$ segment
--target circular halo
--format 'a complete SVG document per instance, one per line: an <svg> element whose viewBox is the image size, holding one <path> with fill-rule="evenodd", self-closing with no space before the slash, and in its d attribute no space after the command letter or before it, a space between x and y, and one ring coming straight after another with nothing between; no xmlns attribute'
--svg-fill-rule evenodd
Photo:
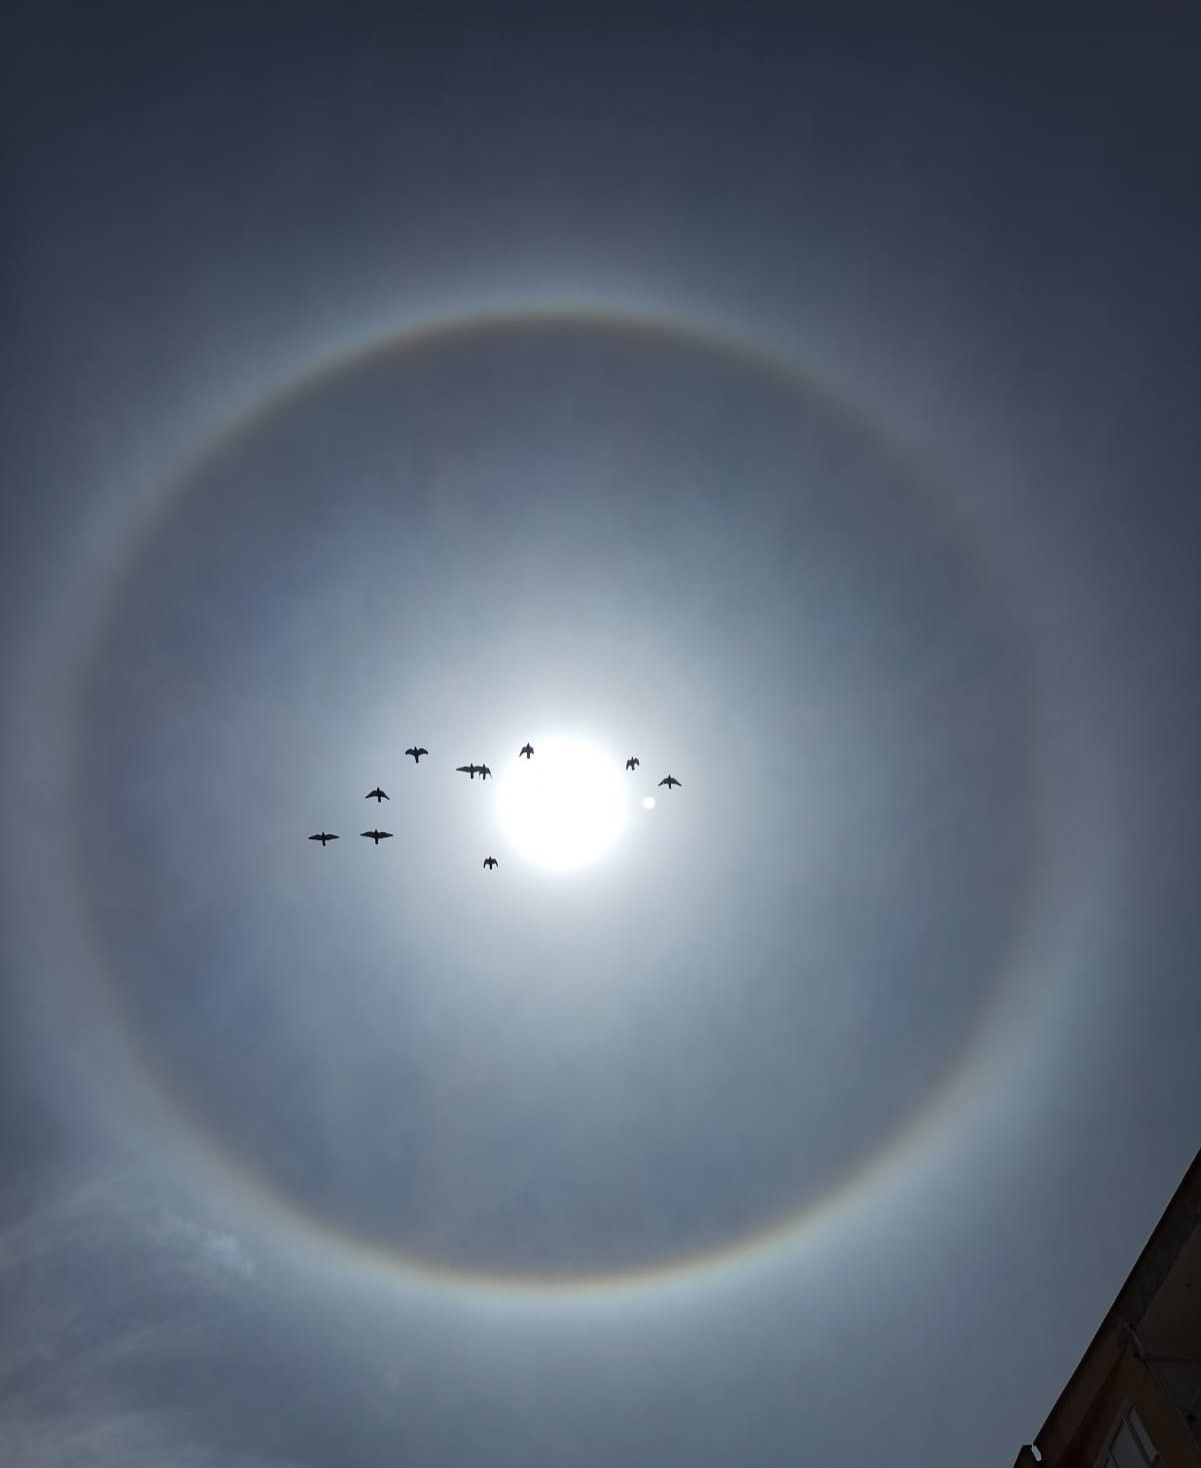
<svg viewBox="0 0 1201 1468"><path fill-rule="evenodd" d="M136 1021L124 1003L103 938L103 925L88 898L88 872L76 872L89 911L93 956L98 955L109 1009L138 1077L144 1101L166 1102L164 1125L177 1143L182 1129L194 1158L215 1179L229 1185L275 1222L287 1224L299 1238L358 1262L449 1287L533 1296L656 1286L720 1269L795 1239L808 1223L829 1218L854 1199L862 1199L893 1165L900 1165L947 1110L948 1099L983 1046L995 1005L985 1004L973 1038L949 1064L924 1104L902 1119L872 1153L800 1210L716 1247L647 1267L555 1278L454 1268L346 1233L284 1196L225 1146L204 1117L174 1089L160 1062L141 1045ZM521 312L454 318L354 349L316 367L262 401L200 449L161 500L157 512L129 547L110 588L110 603L96 621L95 652L99 653L122 605L130 578L177 508L201 482L207 466L257 430L259 425L368 361L479 331L518 329L561 321L671 340L745 364L811 397L822 410L893 459L897 455L869 426L804 373L748 344L675 320L590 310ZM1041 844L1033 839L1027 886L1015 906L1014 922L998 953L992 987L994 998L1000 994L1031 912L1042 872L1035 870ZM991 595L996 590L986 561L934 484L908 470L926 508L957 531L962 551ZM86 683L80 690L77 736L81 741L89 693ZM1027 728L1032 727L1032 699L1028 690ZM85 659L85 668L96 668L103 658Z"/></svg>

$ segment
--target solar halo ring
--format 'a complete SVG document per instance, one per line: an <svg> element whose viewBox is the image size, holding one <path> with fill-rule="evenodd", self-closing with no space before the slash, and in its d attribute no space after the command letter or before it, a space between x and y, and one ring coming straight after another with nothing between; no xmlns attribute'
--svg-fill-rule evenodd
<svg viewBox="0 0 1201 1468"><path fill-rule="evenodd" d="M146 1054L132 1019L125 1013L111 969L102 928L92 913L85 917L88 954L106 996L105 1005L146 1097L163 1107L172 1142L184 1139L195 1168L297 1241L361 1267L434 1288L535 1298L646 1290L698 1280L787 1247L820 1221L833 1219L907 1164L949 1114L988 1045L994 1014L1027 935L1041 874L1033 871L1018 922L998 956L992 994L971 1043L954 1060L921 1106L901 1120L867 1160L859 1163L817 1199L795 1213L702 1252L621 1271L549 1277L454 1268L355 1236L304 1210L245 1163L173 1087L155 1058ZM127 546L109 582L105 606L94 622L93 654L80 660L84 671L102 661L96 653L117 615L132 569L147 555L177 506L203 478L204 466L253 433L260 421L377 356L420 351L425 344L446 338L561 322L659 337L736 359L783 382L874 441L876 432L803 372L754 346L688 321L586 309L559 308L454 316L353 347L315 365L267 395L189 457L188 467L165 491ZM919 472L913 479L923 492L928 513L940 513L944 491ZM995 588L995 577L979 543L966 549ZM79 738L88 699L85 676L79 692ZM77 883L87 906L87 872L78 872Z"/></svg>

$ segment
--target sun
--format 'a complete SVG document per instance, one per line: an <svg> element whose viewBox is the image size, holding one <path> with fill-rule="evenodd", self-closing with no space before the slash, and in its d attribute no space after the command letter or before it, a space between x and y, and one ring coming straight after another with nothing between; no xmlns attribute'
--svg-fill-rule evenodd
<svg viewBox="0 0 1201 1468"><path fill-rule="evenodd" d="M599 858L611 848L625 824L628 802L627 789L616 762L590 743L578 739L554 738L535 741L532 759L517 758L498 778L497 803L502 830L514 847L531 862L543 868L563 871L578 868Z"/></svg>

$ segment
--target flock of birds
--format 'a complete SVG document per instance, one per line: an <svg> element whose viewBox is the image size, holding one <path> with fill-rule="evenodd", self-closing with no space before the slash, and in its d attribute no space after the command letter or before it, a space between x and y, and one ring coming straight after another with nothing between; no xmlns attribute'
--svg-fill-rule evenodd
<svg viewBox="0 0 1201 1468"><path fill-rule="evenodd" d="M478 774L483 781L492 775L489 765L472 763L456 767L456 771L468 774L472 781ZM392 837L392 832L376 829L359 833L362 837L370 839L377 848L381 840ZM318 841L324 848L328 842L339 839L338 835L323 830L308 837L309 841ZM427 756L429 752L425 747L408 747L404 752L406 756L411 756L418 765L422 756ZM378 786L366 794L366 799L375 799L378 805L390 798L384 790ZM670 789L682 783L669 773L657 783ZM519 756L532 759L535 750L527 741L519 751ZM627 771L635 771L641 762L635 755L626 759L625 767ZM495 856L490 855L483 861L483 868L494 870L499 864Z"/></svg>

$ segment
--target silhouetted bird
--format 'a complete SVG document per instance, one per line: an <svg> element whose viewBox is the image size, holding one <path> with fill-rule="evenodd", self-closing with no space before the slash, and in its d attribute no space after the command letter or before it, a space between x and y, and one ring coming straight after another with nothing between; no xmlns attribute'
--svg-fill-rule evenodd
<svg viewBox="0 0 1201 1468"><path fill-rule="evenodd" d="M391 798L377 786L376 788L369 792L365 798L376 798L377 804L381 802L385 799Z"/></svg>
<svg viewBox="0 0 1201 1468"><path fill-rule="evenodd" d="M474 780L476 774L480 768L474 764L470 764L465 766L455 767L458 772L468 773L470 778Z"/></svg>
<svg viewBox="0 0 1201 1468"><path fill-rule="evenodd" d="M308 839L321 842L323 849L327 842L334 840L339 839L336 834L322 832L317 834L311 835Z"/></svg>
<svg viewBox="0 0 1201 1468"><path fill-rule="evenodd" d="M477 771L480 775L481 779L487 779L492 773L489 767L486 764L477 766Z"/></svg>
<svg viewBox="0 0 1201 1468"><path fill-rule="evenodd" d="M534 751L532 746L528 742L519 750L519 755L527 758L527 760L532 757Z"/></svg>
<svg viewBox="0 0 1201 1468"><path fill-rule="evenodd" d="M370 838L377 847L381 839L390 838L393 833L379 830L373 830L360 833L363 837Z"/></svg>
<svg viewBox="0 0 1201 1468"><path fill-rule="evenodd" d="M404 752L406 756L412 756L418 765L421 755L428 755L428 750L423 747L409 747Z"/></svg>
<svg viewBox="0 0 1201 1468"><path fill-rule="evenodd" d="M682 783L670 774L658 782L660 786L666 785L669 789L673 786L678 786Z"/></svg>
<svg viewBox="0 0 1201 1468"><path fill-rule="evenodd" d="M497 859L493 856L489 856L484 861L483 865L485 868L494 869L498 864Z"/></svg>
<svg viewBox="0 0 1201 1468"><path fill-rule="evenodd" d="M637 768L640 762L638 758L632 756L627 759L625 766L627 770L633 770Z"/></svg>

